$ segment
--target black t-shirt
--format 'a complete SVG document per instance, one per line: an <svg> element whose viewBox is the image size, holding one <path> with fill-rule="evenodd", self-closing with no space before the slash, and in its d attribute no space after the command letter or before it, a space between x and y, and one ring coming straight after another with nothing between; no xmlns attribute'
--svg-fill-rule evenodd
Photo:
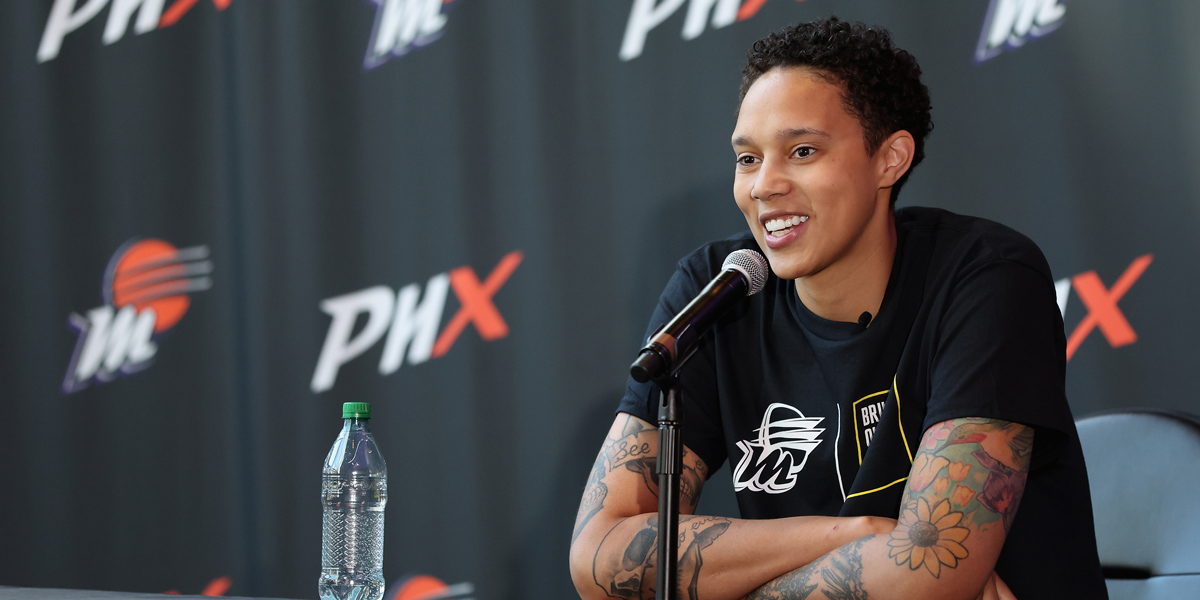
<svg viewBox="0 0 1200 600"><path fill-rule="evenodd" d="M741 515L747 519L803 515L878 516L897 517L903 490L924 431L938 422L961 417L986 417L1021 423L1035 428L1034 453L1025 492L996 568L1018 598L1105 598L1106 594L1098 562L1086 470L1064 389L1065 337L1048 263L1031 239L996 223L934 209L913 207L896 210L897 252L882 306L870 326L825 320L808 310L798 298L794 282L770 276L763 291L740 302L718 321L681 372L685 445L703 459L711 473L729 459ZM725 257L735 249L759 249L751 234L707 244L681 260L650 322L648 336L677 313L718 273ZM619 410L656 423L658 388L630 380Z"/></svg>

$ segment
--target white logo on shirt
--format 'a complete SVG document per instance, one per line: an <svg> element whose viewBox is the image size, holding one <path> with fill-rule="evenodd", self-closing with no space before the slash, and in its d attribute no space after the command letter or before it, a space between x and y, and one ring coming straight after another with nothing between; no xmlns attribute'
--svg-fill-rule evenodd
<svg viewBox="0 0 1200 600"><path fill-rule="evenodd" d="M819 436L825 429L815 427L823 421L825 417L806 417L797 409L784 403L774 403L767 408L760 428L756 429L757 439L740 441L735 444L743 454L733 472L734 491L748 490L773 494L785 493L796 485L797 476L804 467L809 453L821 443ZM776 411L784 412L779 416L775 416Z"/></svg>

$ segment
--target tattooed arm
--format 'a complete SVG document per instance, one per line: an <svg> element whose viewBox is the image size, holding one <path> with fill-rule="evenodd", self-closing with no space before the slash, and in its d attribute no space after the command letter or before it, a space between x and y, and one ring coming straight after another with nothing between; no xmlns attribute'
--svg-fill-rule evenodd
<svg viewBox="0 0 1200 600"><path fill-rule="evenodd" d="M848 600L904 598L942 599L971 599L979 597L990 577L1023 493L1032 451L1033 430L1023 425L999 420L966 418L941 422L925 432L906 485L899 521L893 531L862 537L805 566L774 580L751 593L746 600L802 600L809 597Z"/></svg>
<svg viewBox="0 0 1200 600"><path fill-rule="evenodd" d="M609 432L585 488L574 530L570 557L572 577L581 598L587 600L613 598L648 600L655 597L658 520L657 478L658 432L655 426L626 414L619 414ZM685 446L680 486L679 569L680 598L688 600L720 600L741 598L755 588L865 534L892 530L895 520L878 518L799 517L773 520L743 520L693 515L708 472L705 463Z"/></svg>

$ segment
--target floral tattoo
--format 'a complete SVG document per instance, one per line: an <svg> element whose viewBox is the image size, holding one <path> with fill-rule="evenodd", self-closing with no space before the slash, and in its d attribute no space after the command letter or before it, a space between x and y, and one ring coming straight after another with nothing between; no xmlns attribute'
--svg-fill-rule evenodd
<svg viewBox="0 0 1200 600"><path fill-rule="evenodd" d="M1001 526L1006 532L1011 526L1027 478L1034 433L1031 428L1011 422L983 419L955 419L932 426L923 437L921 447L914 460L899 521L888 542L890 558L914 571L922 567L937 579L944 568L954 568L971 553L964 543L973 532L984 532Z"/></svg>
<svg viewBox="0 0 1200 600"><path fill-rule="evenodd" d="M894 557L898 566L909 562L909 569L916 570L923 565L935 578L939 577L942 565L952 568L956 567L959 560L970 555L962 543L969 536L969 530L959 525L963 518L963 513L951 511L949 499L943 499L932 510L925 498L918 498L915 509L907 508L902 512L899 524L891 534L889 557Z"/></svg>

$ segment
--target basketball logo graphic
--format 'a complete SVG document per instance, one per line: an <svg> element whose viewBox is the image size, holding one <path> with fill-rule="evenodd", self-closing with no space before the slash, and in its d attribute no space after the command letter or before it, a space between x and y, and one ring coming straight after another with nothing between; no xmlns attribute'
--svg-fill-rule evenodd
<svg viewBox="0 0 1200 600"><path fill-rule="evenodd" d="M105 303L83 315L71 313L67 325L78 334L78 341L62 387L64 393L72 393L83 389L94 382L106 382L147 368L156 353L158 338L177 324L187 311L191 302L189 294L209 289L212 284L209 276L213 269L207 245L180 249L165 241L156 239L134 239L122 246L110 260L103 279L102 294Z"/></svg>

